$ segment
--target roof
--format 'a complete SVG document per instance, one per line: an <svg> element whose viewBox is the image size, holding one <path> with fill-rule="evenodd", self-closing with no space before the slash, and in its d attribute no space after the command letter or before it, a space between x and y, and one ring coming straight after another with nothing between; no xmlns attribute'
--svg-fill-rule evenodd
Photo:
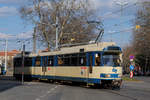
<svg viewBox="0 0 150 100"><path fill-rule="evenodd" d="M103 50L105 47L115 45L115 43L113 42L103 42L99 43L96 43L84 45L75 46L69 47L65 47L58 49L60 50L48 52L44 52L36 54L32 54L29 56L41 56L52 55L63 54L78 53L80 52L80 50L84 49L84 52L97 51L103 51Z"/></svg>
<svg viewBox="0 0 150 100"><path fill-rule="evenodd" d="M20 51L14 50L10 51L8 51L7 54L7 56L15 56L15 55L20 53ZM0 51L0 56L5 56L5 51Z"/></svg>

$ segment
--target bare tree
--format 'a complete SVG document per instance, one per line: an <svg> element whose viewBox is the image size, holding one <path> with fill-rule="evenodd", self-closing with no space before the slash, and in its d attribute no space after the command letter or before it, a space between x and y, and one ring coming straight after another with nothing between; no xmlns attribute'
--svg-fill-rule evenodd
<svg viewBox="0 0 150 100"><path fill-rule="evenodd" d="M150 56L150 44L149 46L150 42L150 23L149 25L150 21L150 2L144 2L140 5L142 5L139 9L136 16L135 23L134 22L135 26L139 25L141 27L133 31L133 48L135 48L134 51L135 52L137 56L136 59L138 64L142 67L143 67L144 72L146 72L149 68L150 70L150 67L148 67L150 64L149 62L150 58L149 60Z"/></svg>
<svg viewBox="0 0 150 100"><path fill-rule="evenodd" d="M129 58L131 54L134 55L135 55L135 54L133 50L134 48L133 49L132 45L127 45L127 46L123 48L123 69L127 72L129 72L130 60Z"/></svg>
<svg viewBox="0 0 150 100"><path fill-rule="evenodd" d="M71 43L76 43L87 42L96 37L97 34L96 33L98 28L102 29L102 25L101 21L97 18L96 13L96 11L90 8L90 4L89 4L88 0L30 0L30 4L24 6L20 8L20 13L22 18L33 23L35 26L37 30L38 35L44 44L45 42L48 48L49 49L53 47L54 47L55 40L55 36L56 26L54 25L56 21L56 17L58 17L59 21L58 22L59 32L59 36L58 40L60 45L62 44ZM98 23L91 23L93 24L86 23L91 20L98 21L100 22Z"/></svg>

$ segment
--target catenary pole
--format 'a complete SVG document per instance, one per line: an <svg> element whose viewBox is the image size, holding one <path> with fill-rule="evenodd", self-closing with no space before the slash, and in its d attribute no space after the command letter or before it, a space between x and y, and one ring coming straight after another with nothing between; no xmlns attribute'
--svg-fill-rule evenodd
<svg viewBox="0 0 150 100"><path fill-rule="evenodd" d="M56 47L54 48L58 49L58 16L56 16Z"/></svg>

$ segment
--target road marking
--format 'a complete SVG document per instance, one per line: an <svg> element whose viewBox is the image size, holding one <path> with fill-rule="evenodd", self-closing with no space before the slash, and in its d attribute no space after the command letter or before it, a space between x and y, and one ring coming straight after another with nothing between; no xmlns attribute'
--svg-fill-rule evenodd
<svg viewBox="0 0 150 100"><path fill-rule="evenodd" d="M62 85L57 85L59 86L56 86L52 88L43 95L42 95L38 98L35 99L36 100L41 100L39 98L41 98L41 99L45 97L56 89Z"/></svg>
<svg viewBox="0 0 150 100"><path fill-rule="evenodd" d="M47 91L48 94L52 92L51 91Z"/></svg>
<svg viewBox="0 0 150 100"><path fill-rule="evenodd" d="M53 88L49 90L51 90L52 91L56 89L54 88Z"/></svg>
<svg viewBox="0 0 150 100"><path fill-rule="evenodd" d="M37 100L41 100L38 98L34 99Z"/></svg>

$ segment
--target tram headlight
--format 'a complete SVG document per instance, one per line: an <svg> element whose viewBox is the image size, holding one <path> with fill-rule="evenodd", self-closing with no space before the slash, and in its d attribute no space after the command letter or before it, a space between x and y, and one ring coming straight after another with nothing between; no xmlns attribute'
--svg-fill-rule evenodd
<svg viewBox="0 0 150 100"><path fill-rule="evenodd" d="M106 73L105 78L110 78L110 76L111 75L107 74Z"/></svg>

